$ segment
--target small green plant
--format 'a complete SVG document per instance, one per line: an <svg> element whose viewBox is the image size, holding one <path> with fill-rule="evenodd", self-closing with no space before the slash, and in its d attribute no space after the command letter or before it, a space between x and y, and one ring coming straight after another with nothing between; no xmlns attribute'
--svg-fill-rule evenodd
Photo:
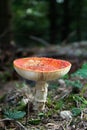
<svg viewBox="0 0 87 130"><path fill-rule="evenodd" d="M50 84L50 89L57 89L58 88L58 84Z"/></svg>
<svg viewBox="0 0 87 130"><path fill-rule="evenodd" d="M30 119L28 122L29 124L34 125L38 125L41 121L42 120L38 118L36 119Z"/></svg>
<svg viewBox="0 0 87 130"><path fill-rule="evenodd" d="M6 111L5 109L3 113L5 118L10 118L15 120L23 118L26 114L26 112L22 111L12 110L6 109Z"/></svg>
<svg viewBox="0 0 87 130"><path fill-rule="evenodd" d="M55 109L57 110L61 110L64 106L64 101L63 100L59 100L58 102L57 100L54 106Z"/></svg>
<svg viewBox="0 0 87 130"><path fill-rule="evenodd" d="M79 90L81 90L82 87L83 87L83 84L82 81L80 79L84 79L85 78L86 79L87 78L87 63L84 63L80 69L77 70L77 71L70 75L70 79L67 77L67 78L64 78L64 81L65 81L67 87L71 86L73 90L73 93L75 91L75 92L79 92ZM75 79L77 79L76 81ZM79 79L78 79L79 78Z"/></svg>
<svg viewBox="0 0 87 130"><path fill-rule="evenodd" d="M81 96L79 95L73 95L73 100L78 104L80 105L77 107L72 108L72 111L71 109L73 116L77 116L80 115L82 110L87 107L87 100Z"/></svg>
<svg viewBox="0 0 87 130"><path fill-rule="evenodd" d="M47 104L46 102L48 108L51 108L53 105L52 98L49 96L47 100Z"/></svg>
<svg viewBox="0 0 87 130"><path fill-rule="evenodd" d="M37 115L41 118L45 116L45 113L41 112Z"/></svg>
<svg viewBox="0 0 87 130"><path fill-rule="evenodd" d="M65 80L66 85L68 86L72 86L74 88L79 88L79 89L83 87L83 85L80 80L74 81L69 80Z"/></svg>
<svg viewBox="0 0 87 130"><path fill-rule="evenodd" d="M70 75L73 77L77 76L75 77L87 78L87 63L84 63L81 68L82 69L79 69L74 73Z"/></svg>
<svg viewBox="0 0 87 130"><path fill-rule="evenodd" d="M87 100L83 97L79 95L74 95L73 98L75 102L80 102L81 104L82 106L82 104L87 105Z"/></svg>
<svg viewBox="0 0 87 130"><path fill-rule="evenodd" d="M77 116L81 114L81 110L82 109L78 108L74 107L76 108L72 108L71 113L72 111L73 116Z"/></svg>

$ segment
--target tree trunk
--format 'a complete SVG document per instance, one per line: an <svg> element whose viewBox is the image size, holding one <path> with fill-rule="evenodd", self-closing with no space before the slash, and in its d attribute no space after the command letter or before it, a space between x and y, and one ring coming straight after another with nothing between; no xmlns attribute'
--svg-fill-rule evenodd
<svg viewBox="0 0 87 130"><path fill-rule="evenodd" d="M50 29L50 43L52 43L52 44L56 42L57 38L57 5L56 0L50 0L49 3L49 15Z"/></svg>
<svg viewBox="0 0 87 130"><path fill-rule="evenodd" d="M85 2L82 0L77 0L75 5L79 5L77 6L76 7L76 29L77 37L77 41L81 41L82 37L81 39L81 28L82 14L83 4L81 4Z"/></svg>
<svg viewBox="0 0 87 130"><path fill-rule="evenodd" d="M11 28L11 21L12 17L11 12L11 1L9 0L1 0L0 3L0 43L1 47L6 48L11 41L12 40L11 37L12 39Z"/></svg>
<svg viewBox="0 0 87 130"><path fill-rule="evenodd" d="M69 37L70 29L70 15L69 10L70 12L69 7L69 0L64 0L63 5L63 16L61 30L62 32L61 37L62 41L67 41L68 35Z"/></svg>

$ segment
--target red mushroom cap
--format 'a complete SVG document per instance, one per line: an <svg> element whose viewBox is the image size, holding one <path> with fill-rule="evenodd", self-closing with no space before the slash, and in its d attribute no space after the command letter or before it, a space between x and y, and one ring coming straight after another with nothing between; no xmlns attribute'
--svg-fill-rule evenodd
<svg viewBox="0 0 87 130"><path fill-rule="evenodd" d="M64 75L69 71L71 67L71 63L67 61L58 59L59 60L51 58L39 57L30 57L28 58L22 58L14 60L14 62L13 62L15 70L19 73L18 74L27 79L32 80L36 80L34 81L41 80L45 81L48 80L53 80L58 78Z"/></svg>

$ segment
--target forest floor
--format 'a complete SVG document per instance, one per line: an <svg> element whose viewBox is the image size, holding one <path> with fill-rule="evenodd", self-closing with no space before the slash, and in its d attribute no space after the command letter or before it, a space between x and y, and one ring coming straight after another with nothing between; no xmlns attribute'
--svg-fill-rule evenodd
<svg viewBox="0 0 87 130"><path fill-rule="evenodd" d="M80 69L83 64L87 62L87 42L82 42L80 43L74 43L67 45L60 45L44 47L24 48L16 48L5 50L0 50L0 103L0 130L87 130L87 90L86 71L87 68L86 63L83 67L82 73L83 75L79 77L75 72ZM39 112L35 112L31 109L32 105L29 101L26 105L21 101L26 101L24 100L28 98L26 96L30 92L29 88L29 84L25 80L21 79L19 75L15 72L12 64L13 60L20 57L28 57L30 56L42 56L60 59L64 59L69 61L72 63L72 67L69 73L69 75L61 79L55 81L49 82L48 98L47 99L45 111ZM74 77L72 76L74 73ZM29 106L29 111L28 109Z"/></svg>

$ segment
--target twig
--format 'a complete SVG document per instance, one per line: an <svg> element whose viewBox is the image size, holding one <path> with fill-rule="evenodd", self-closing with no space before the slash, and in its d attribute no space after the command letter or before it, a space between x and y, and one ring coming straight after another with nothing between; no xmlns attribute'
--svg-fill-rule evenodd
<svg viewBox="0 0 87 130"><path fill-rule="evenodd" d="M66 126L67 130L69 126L72 121L72 119L71 119L67 122Z"/></svg>
<svg viewBox="0 0 87 130"><path fill-rule="evenodd" d="M60 96L60 99L64 99L66 97L70 94L70 92L66 92L61 98Z"/></svg>
<svg viewBox="0 0 87 130"><path fill-rule="evenodd" d="M80 116L81 120L82 120L84 116L83 111L81 113L81 118Z"/></svg>
<svg viewBox="0 0 87 130"><path fill-rule="evenodd" d="M65 127L61 124L59 128L62 127L63 130L66 130Z"/></svg>
<svg viewBox="0 0 87 130"><path fill-rule="evenodd" d="M64 95L60 97L59 100L61 99L65 99L64 98L69 96L69 94L73 91L71 90L69 91L64 94L65 93L61 94Z"/></svg>
<svg viewBox="0 0 87 130"><path fill-rule="evenodd" d="M76 31L74 31L70 33L67 37L67 38L62 41L62 44L68 43L67 42L71 37L75 35Z"/></svg>
<svg viewBox="0 0 87 130"><path fill-rule="evenodd" d="M70 121L66 121L66 120L59 126L63 128L63 130L67 130L69 128L70 124L72 121L72 119L68 120Z"/></svg>
<svg viewBox="0 0 87 130"><path fill-rule="evenodd" d="M19 126L24 130L26 130L28 129L24 127L19 121L15 121L15 120L9 118L5 118L5 119L0 120L0 122L7 121L11 121L15 123Z"/></svg>
<svg viewBox="0 0 87 130"><path fill-rule="evenodd" d="M30 36L30 39L34 40L40 43L41 43L46 46L50 46L50 44L46 41L42 39L35 36Z"/></svg>

